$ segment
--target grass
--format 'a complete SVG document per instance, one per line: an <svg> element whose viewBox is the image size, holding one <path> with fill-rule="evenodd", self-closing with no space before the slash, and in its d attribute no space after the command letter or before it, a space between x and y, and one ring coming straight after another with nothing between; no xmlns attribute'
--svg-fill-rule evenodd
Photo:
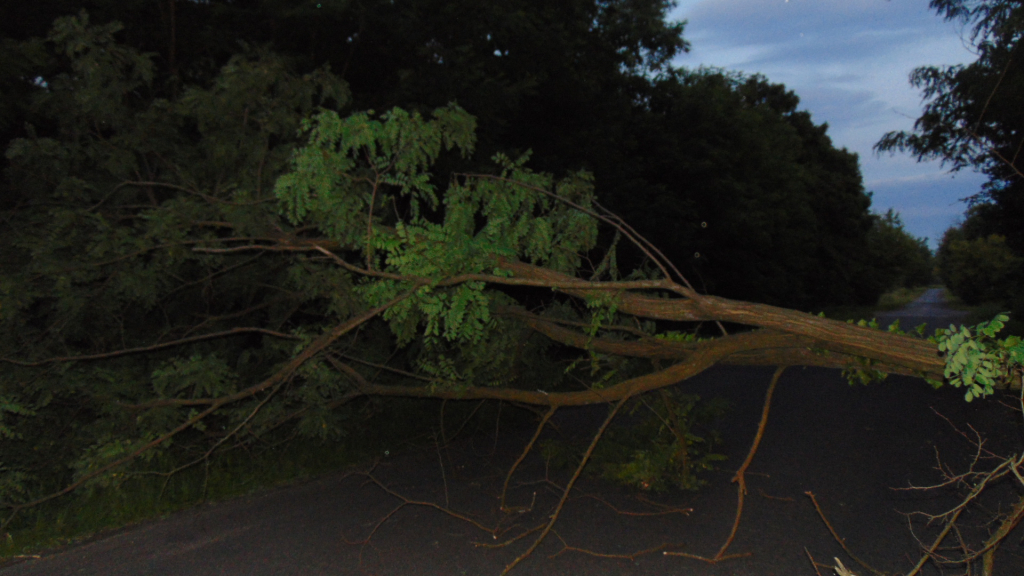
<svg viewBox="0 0 1024 576"><path fill-rule="evenodd" d="M893 291L883 294L875 308L878 311L889 311L902 309L922 296L928 289L940 286L924 286L913 288L899 288Z"/></svg>
<svg viewBox="0 0 1024 576"><path fill-rule="evenodd" d="M133 524L162 517L204 503L221 501L254 493L275 487L297 483L352 467L388 453L393 455L407 449L432 443L438 424L439 401L398 399L388 403L387 410L361 425L339 441L327 442L297 438L258 450L236 449L211 460L208 467L200 464L171 476L149 475L133 477L117 488L82 490L20 513L0 541L0 567L9 560L84 541ZM477 404L449 402L445 409L449 440L456 424L471 417L479 424L486 419L493 428L494 410L481 409L474 417L470 412ZM171 469L174 465L167 461L163 469Z"/></svg>
<svg viewBox="0 0 1024 576"><path fill-rule="evenodd" d="M969 326L975 325L979 323L992 320L997 314L1007 312L1008 308L1004 303L996 302L987 302L976 305L967 305L950 293L946 292L946 304L953 309L964 310L969 312L962 324ZM1011 317L999 334L1000 338L1010 335L1024 336L1024 319Z"/></svg>
<svg viewBox="0 0 1024 576"><path fill-rule="evenodd" d="M119 487L80 491L21 513L0 543L0 557L11 558L73 543L107 531L150 519L161 517L202 503L227 499L247 494L263 488L299 481L354 464L365 456L343 442L331 443L291 442L286 445L271 449L256 455L237 450L225 454L211 461L209 467L198 465L169 477L154 475L139 476L128 480Z"/></svg>

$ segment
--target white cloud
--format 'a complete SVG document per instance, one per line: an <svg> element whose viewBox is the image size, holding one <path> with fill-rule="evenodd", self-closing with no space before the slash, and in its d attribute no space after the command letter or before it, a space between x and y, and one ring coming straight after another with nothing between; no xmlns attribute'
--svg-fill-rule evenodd
<svg viewBox="0 0 1024 576"><path fill-rule="evenodd" d="M937 238L949 223L938 224L951 214L961 214L965 206L956 199L976 193L984 179L977 174L964 174L955 180L943 171L938 162L918 163L909 154L875 156L871 147L889 130L910 130L921 109L921 93L908 84L910 71L919 66L965 63L975 59L956 24L945 21L928 7L928 0L700 0L681 0L669 19L688 20L684 35L692 43L692 52L678 57L674 64L692 68L703 64L765 75L771 82L782 83L801 97L801 108L810 111L816 123L828 122L833 143L859 154L867 189L876 191L874 209L883 212L891 205L903 215L908 228L914 235Z"/></svg>

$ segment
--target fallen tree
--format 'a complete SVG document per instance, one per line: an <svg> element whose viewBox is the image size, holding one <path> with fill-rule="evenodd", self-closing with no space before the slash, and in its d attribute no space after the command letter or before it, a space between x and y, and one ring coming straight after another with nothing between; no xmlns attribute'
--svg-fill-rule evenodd
<svg viewBox="0 0 1024 576"><path fill-rule="evenodd" d="M470 148L472 118L455 108L438 110L431 122L395 109L381 121L364 114L345 119L324 111L306 124L310 144L296 152L293 172L279 179L276 189L291 227L266 238L233 236L197 242L190 250L203 254L285 253L303 263L333 270L345 296L364 301L318 333L240 327L146 347L85 356L3 361L24 369L102 361L261 330L268 336L300 340L289 359L256 384L221 394L199 394L191 382L171 394L157 384L147 397L120 408L140 419L157 411L178 410L180 422L161 433L110 443L121 450L97 450L73 483L41 498L8 505L8 524L16 512L120 473L133 461L231 407L240 407L203 459L249 425L287 385L329 382L332 389L319 403L276 413L261 425L269 429L316 411L333 410L363 395L498 400L549 407L536 434L559 407L603 403L615 405L607 422L594 436L590 451L625 400L681 382L716 364L780 366L807 365L841 368L853 375L896 373L941 380L946 364L933 341L785 309L700 294L630 228L595 204L585 174L557 183L504 158L501 175L456 175L445 198L442 224L419 215L437 202L423 172L444 144ZM586 354L595 378L590 384L568 390L525 389L487 381L479 375L511 369L506 348L519 345L501 336L526 329ZM411 376L429 381L426 385L378 384L364 374L339 343L378 316L388 322L399 347L423 333L425 350ZM583 255L594 249L599 222L610 224L621 236L641 247L657 265L649 277L617 278L610 250L588 279L579 278ZM534 312L494 286L550 290L585 305L585 311L553 305ZM658 332L653 321L680 323L717 322L722 335L714 337ZM649 359L655 368L635 375L609 375L606 363L617 358ZM378 213L404 196L411 218L387 222ZM168 371L179 377L192 373L204 358L196 356ZM557 520L560 504L521 561L537 546ZM743 469L737 474L742 508ZM585 457L572 478L577 478L587 462ZM723 323L741 327L728 334ZM727 542L715 559L724 558ZM573 487L569 481L562 502Z"/></svg>
<svg viewBox="0 0 1024 576"><path fill-rule="evenodd" d="M972 398L1013 377L1021 356L1019 341L985 342L962 332L935 341L862 322L853 324L782 308L701 294L654 247L594 200L592 182L585 172L557 180L526 169L526 160L497 156L495 174L451 174L445 194L438 194L432 168L443 151L472 151L474 119L454 105L435 111L431 120L396 109L383 115L314 112L314 85L324 98L342 92L325 74L296 79L275 67L275 60L238 58L218 86L138 113L139 127L107 139L127 112L118 109L73 130L65 143L38 137L14 143L8 157L63 203L59 209L27 206L17 240L25 255L2 281L5 371L0 382L0 432L7 439L0 477L0 504L8 511L0 530L6 529L21 511L87 487L113 487L146 472L156 456L173 453L173 473L291 425L304 437L329 438L343 427L336 415L360 397L402 397L507 401L547 408L509 478L559 407L607 403L611 408L535 540L505 571L525 559L545 539L606 428L626 401L682 382L717 364L776 366L773 386L787 366L808 365L843 369L852 380L865 381L895 373L964 385ZM132 160L151 132L169 131L166 115L203 133L203 154L183 153L176 164L162 164L182 143L177 140ZM54 422L72 422L90 442L80 447L58 435L54 467L74 473L30 487L43 469L34 453ZM108 68L127 67L114 91L132 95L146 75L145 59L108 48L88 53ZM60 92L61 82L93 82L106 89L111 79L91 76L88 60L78 77L55 79L51 103L59 108L95 86ZM616 245L624 239L648 256L649 266L622 277L616 266ZM744 472L760 442L760 433L735 478L739 486L735 533L744 501ZM220 186L226 156L234 159L243 183ZM253 82L289 103L250 101ZM214 101L229 101L237 108L213 118L207 108ZM300 147L271 144L289 137L302 117ZM87 183L71 167L87 164L102 175ZM283 175L267 183L268 165L284 166ZM166 320L159 335L147 326L157 318ZM732 535L711 560L725 559ZM259 140L248 133L250 122L260 124Z"/></svg>

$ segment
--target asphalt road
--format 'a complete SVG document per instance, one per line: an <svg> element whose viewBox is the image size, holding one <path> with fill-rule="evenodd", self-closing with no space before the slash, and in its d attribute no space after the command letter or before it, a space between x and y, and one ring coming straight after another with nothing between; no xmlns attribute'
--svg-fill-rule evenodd
<svg viewBox="0 0 1024 576"><path fill-rule="evenodd" d="M930 335L936 328L946 328L951 324L959 325L967 315L966 311L951 310L943 305L943 289L937 288L930 288L922 296L901 310L889 312L878 312L877 317L880 325L885 326L898 318L901 328L908 331L922 323L929 324L926 333Z"/></svg>
<svg viewBox="0 0 1024 576"><path fill-rule="evenodd" d="M730 532L737 493L729 478L745 456L759 417L771 369L720 367L680 385L687 391L729 399L734 407L720 424L729 460L708 478L712 483L700 492L649 495L663 505L694 509L690 513L640 517L613 511L653 511L633 493L594 479L582 480L577 495L568 502L552 536L512 574L614 576L814 576L808 554L823 564L837 556L858 575L869 574L846 555L816 513L806 492L813 492L833 527L855 554L886 574L905 573L918 555L904 512L945 510L957 502L952 491L898 491L891 488L937 483L936 458L952 470L963 470L970 462L975 447L955 430L971 426L989 440L985 447L1000 453L1021 452L1020 415L994 400L965 403L959 390L933 390L920 380L896 376L878 385L851 387L833 370L792 368L784 375L775 394L764 439L747 476L748 488L743 520L730 551L747 556L714 564L655 552L628 559L600 557L572 550L568 546L609 554L627 554L666 542L689 554L712 556ZM496 542L490 534L421 504L399 507L402 501L358 473L346 473L221 503L206 505L0 570L0 576L128 575L235 576L380 574L398 576L496 575L528 546L529 537L499 550L475 545ZM532 430L524 429L466 438L441 451L412 451L382 460L373 473L388 489L412 499L449 505L486 525L513 526L504 538L542 522L558 496L544 485L545 469L540 460L528 460L515 476L509 504L526 507L536 498L534 509L512 518L499 519L496 496L506 471ZM924 321L943 327L962 315L943 309L934 290L899 314L905 327ZM1019 527L1000 551L996 575L1024 575L1023 533ZM560 430L590 432L600 423L606 408L567 410L556 418ZM989 508L1005 507L1011 494L1004 485L993 493ZM962 519L977 524L984 520L983 511L970 511ZM934 529L915 523L919 536L934 534Z"/></svg>

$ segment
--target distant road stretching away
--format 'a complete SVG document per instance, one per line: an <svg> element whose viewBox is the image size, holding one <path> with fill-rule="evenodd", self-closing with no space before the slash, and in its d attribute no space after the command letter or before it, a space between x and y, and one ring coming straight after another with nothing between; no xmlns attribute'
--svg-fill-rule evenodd
<svg viewBox="0 0 1024 576"><path fill-rule="evenodd" d="M904 309L895 311L877 312L877 319L880 327L886 327L898 318L902 329L908 331L923 323L929 324L925 335L930 335L936 328L947 328L951 324L960 324L969 312L945 308L943 295L944 288L931 288L915 301L907 305Z"/></svg>

